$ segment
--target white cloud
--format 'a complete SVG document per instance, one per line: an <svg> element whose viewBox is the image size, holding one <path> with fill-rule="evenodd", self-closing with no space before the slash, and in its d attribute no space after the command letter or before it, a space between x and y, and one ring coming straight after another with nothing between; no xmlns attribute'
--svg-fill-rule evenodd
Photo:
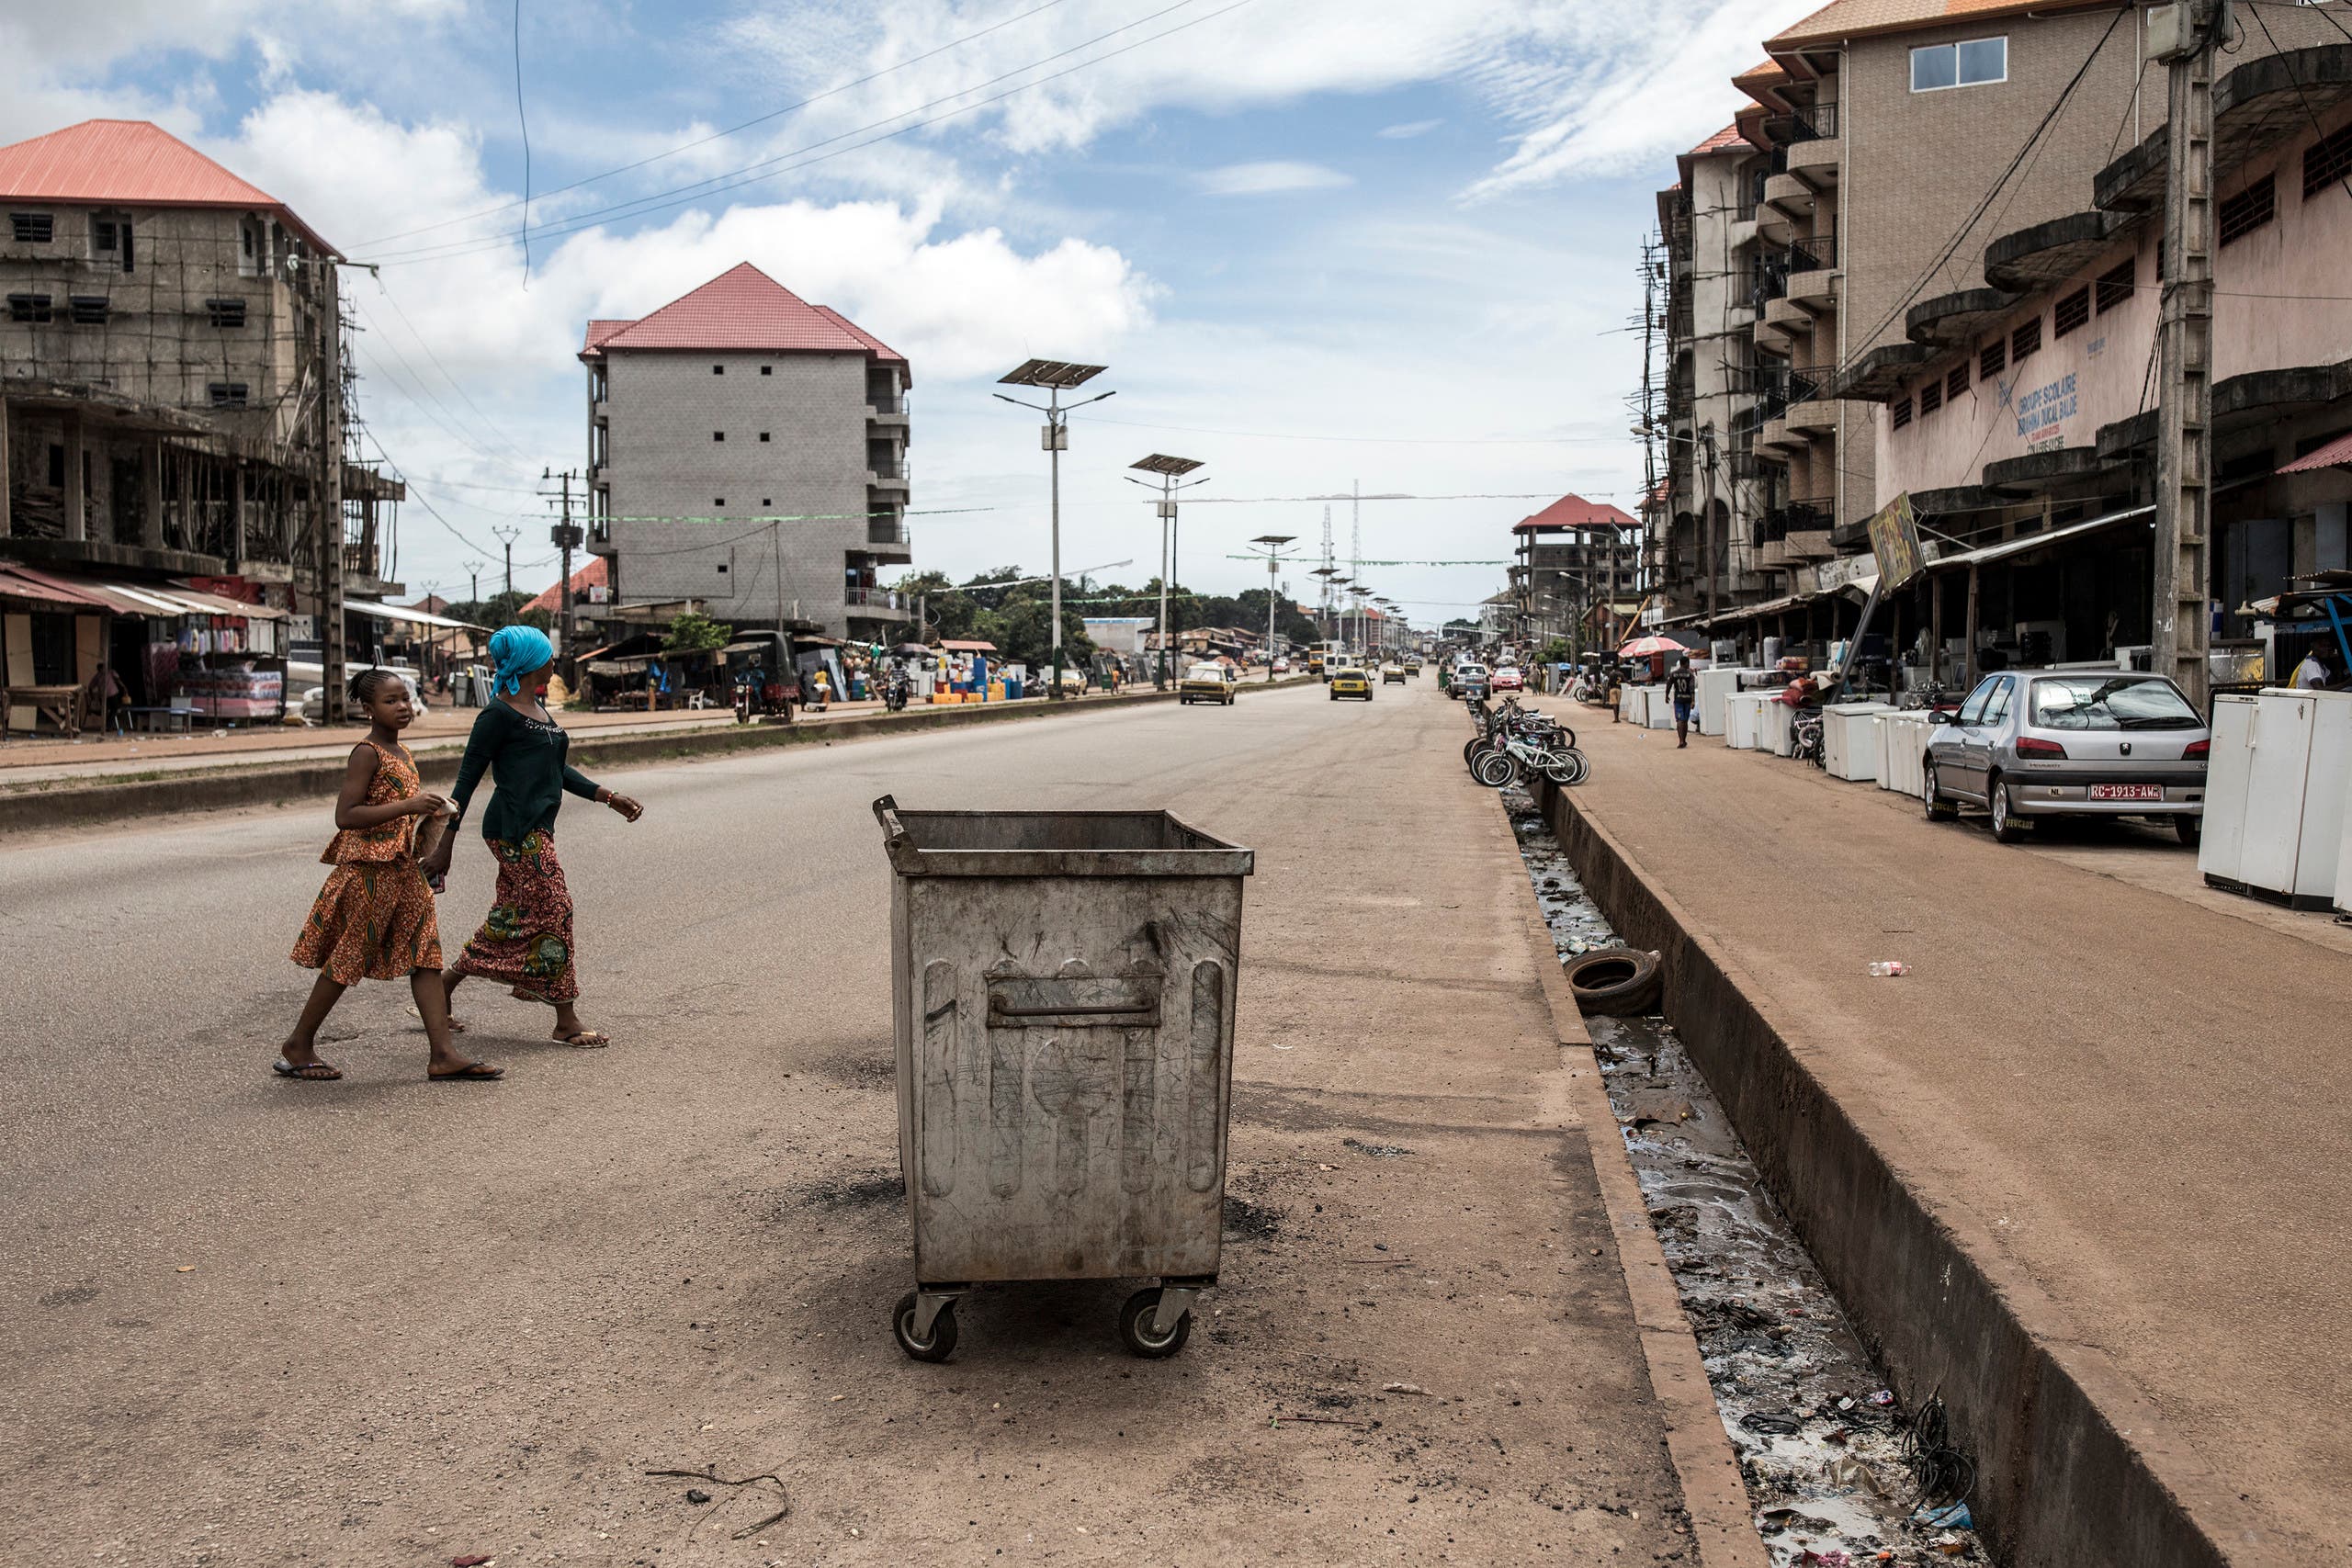
<svg viewBox="0 0 2352 1568"><path fill-rule="evenodd" d="M1198 188L1211 196L1261 195L1349 186L1354 183L1350 175L1316 164L1286 161L1267 161L1234 164L1204 172L1195 177Z"/></svg>
<svg viewBox="0 0 2352 1568"><path fill-rule="evenodd" d="M1473 199L1495 197L1580 176L1623 173L1649 166L1721 129L1744 100L1729 86L1729 78L1756 62L1762 39L1818 7L1818 0L1668 0L1648 14L1629 17L1607 36L1582 38L1550 60L1528 57L1501 68L1498 86L1532 124L1501 165L1464 193Z"/></svg>
<svg viewBox="0 0 2352 1568"><path fill-rule="evenodd" d="M1441 127L1446 122L1441 118L1430 118L1391 125L1381 129L1376 134L1385 140L1405 140L1415 139Z"/></svg>

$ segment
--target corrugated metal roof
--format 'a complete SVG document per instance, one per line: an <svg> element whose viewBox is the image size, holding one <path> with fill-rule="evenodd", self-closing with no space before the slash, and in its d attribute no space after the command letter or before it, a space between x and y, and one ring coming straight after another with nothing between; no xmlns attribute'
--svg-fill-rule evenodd
<svg viewBox="0 0 2352 1568"><path fill-rule="evenodd" d="M2352 465L2352 434L2346 434L2327 443L2313 451L2281 467L2276 471L2280 474L2301 473L2336 466Z"/></svg>
<svg viewBox="0 0 2352 1568"><path fill-rule="evenodd" d="M831 310L805 302L750 263L744 263L639 321L626 322L591 321L585 355L613 350L713 349L793 352L850 352L902 362L899 355Z"/></svg>
<svg viewBox="0 0 2352 1568"><path fill-rule="evenodd" d="M150 121L93 119L0 148L0 200L121 205L228 208L274 211L320 249L333 250L280 201Z"/></svg>
<svg viewBox="0 0 2352 1568"><path fill-rule="evenodd" d="M2122 0L1836 0L1770 39L1768 48L1777 51L1874 34L1904 31L1993 17L2097 7L2118 9Z"/></svg>
<svg viewBox="0 0 2352 1568"><path fill-rule="evenodd" d="M1514 533L1532 533L1541 529L1583 526L1605 526L1632 527L1637 525L1637 520L1616 506L1606 502L1593 502L1571 492L1514 525Z"/></svg>

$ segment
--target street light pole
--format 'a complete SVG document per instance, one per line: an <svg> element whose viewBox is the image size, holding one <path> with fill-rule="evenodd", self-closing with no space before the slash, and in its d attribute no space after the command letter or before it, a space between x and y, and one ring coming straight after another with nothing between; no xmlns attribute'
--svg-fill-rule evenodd
<svg viewBox="0 0 2352 1568"><path fill-rule="evenodd" d="M516 525L499 525L492 527L492 532L502 540L504 550L504 592L510 595L514 592L512 554L514 542L522 530Z"/></svg>
<svg viewBox="0 0 2352 1568"><path fill-rule="evenodd" d="M1103 371L1106 367L1031 359L1001 378L999 383L1046 389L1049 404L1039 405L995 393L1000 400L1046 413L1048 419L1041 433L1041 442L1050 457L1051 512L1050 676L1049 695L1054 701L1062 699L1062 636L1059 504L1059 458L1068 443L1067 423L1069 412L1116 394L1108 391L1067 407L1059 403L1060 391L1080 386Z"/></svg>
<svg viewBox="0 0 2352 1568"><path fill-rule="evenodd" d="M1178 517L1177 491L1204 482L1206 479L1188 479L1182 478L1203 466L1200 460L1155 453L1129 467L1158 476L1159 498L1157 508L1162 534L1162 553L1159 584L1158 646L1154 677L1157 689L1165 690L1169 682L1168 635L1168 604L1170 580L1174 569L1175 534ZM1129 480L1152 489L1151 481L1129 476Z"/></svg>
<svg viewBox="0 0 2352 1568"><path fill-rule="evenodd" d="M1276 634L1276 578L1279 563L1285 558L1280 554L1281 547L1294 541L1296 536L1266 535L1255 537L1250 543L1264 549L1269 575L1268 626L1266 648L1267 681L1271 683L1273 678L1274 642Z"/></svg>

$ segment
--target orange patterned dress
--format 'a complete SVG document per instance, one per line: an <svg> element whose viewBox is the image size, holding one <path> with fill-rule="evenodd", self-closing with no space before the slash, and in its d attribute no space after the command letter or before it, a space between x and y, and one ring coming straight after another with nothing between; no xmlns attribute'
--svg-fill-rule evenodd
<svg viewBox="0 0 2352 1568"><path fill-rule="evenodd" d="M439 970L443 963L434 897L413 852L417 817L403 815L368 829L340 830L321 858L335 867L320 891L290 956L303 967L322 970L345 987L364 978L401 979L421 969ZM422 783L413 758L403 746L385 748L368 739L379 754L378 765L363 804L385 806L419 793Z"/></svg>

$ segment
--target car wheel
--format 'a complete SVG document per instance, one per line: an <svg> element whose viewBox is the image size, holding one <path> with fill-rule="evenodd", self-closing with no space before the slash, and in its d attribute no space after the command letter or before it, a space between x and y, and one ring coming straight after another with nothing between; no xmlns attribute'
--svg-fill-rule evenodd
<svg viewBox="0 0 2352 1568"><path fill-rule="evenodd" d="M1992 818L1992 832L1996 841L2007 844L2020 842L2024 836L2024 825L2013 813L2008 784L1996 773L1990 777L1987 794Z"/></svg>
<svg viewBox="0 0 2352 1568"><path fill-rule="evenodd" d="M2173 817L2173 826L2181 843L2191 848L2198 848L2201 841L2201 817L2185 814Z"/></svg>
<svg viewBox="0 0 2352 1568"><path fill-rule="evenodd" d="M1924 762L1924 795L1926 816L1929 821L1943 822L1956 820L1959 816L1958 807L1943 799L1939 786L1937 767L1933 761Z"/></svg>

